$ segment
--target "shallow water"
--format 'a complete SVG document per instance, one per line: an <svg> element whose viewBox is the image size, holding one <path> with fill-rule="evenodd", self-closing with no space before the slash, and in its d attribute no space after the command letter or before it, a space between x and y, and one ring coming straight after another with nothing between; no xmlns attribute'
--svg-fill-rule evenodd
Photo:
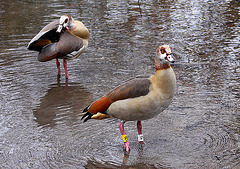
<svg viewBox="0 0 240 169"><path fill-rule="evenodd" d="M0 168L240 168L240 60L240 23L239 19L240 11L239 0L206 0L200 1L196 0L188 1L179 0L153 1L74 1L60 0L36 1L24 0L15 2L8 0L0 1L0 43L0 113ZM160 44L169 44L175 54L176 63L172 65L177 77L177 90L173 102L168 109L153 119L142 122L145 144L140 146L137 142L137 135L136 122L128 122L125 126L132 150L128 156L123 153L121 137L118 127L119 120L90 121L84 124L81 120L82 111L86 106L126 80L140 74L154 73L153 62L155 50ZM90 39L88 48L79 58L68 63L70 78L67 82L62 71L62 76L57 78L57 70L54 61L43 63L36 61L37 53L26 49L27 45L33 36L45 25L65 13L71 14L75 19L81 20L90 31Z"/></svg>

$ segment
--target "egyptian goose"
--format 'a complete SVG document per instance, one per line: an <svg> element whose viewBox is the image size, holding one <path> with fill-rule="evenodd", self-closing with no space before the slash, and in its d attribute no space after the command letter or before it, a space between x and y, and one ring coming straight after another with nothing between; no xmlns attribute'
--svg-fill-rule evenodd
<svg viewBox="0 0 240 169"><path fill-rule="evenodd" d="M62 15L59 20L55 20L44 27L29 43L27 48L30 50L34 50L39 52L38 61L43 62L51 60L55 58L58 71L58 75L60 75L60 64L58 59L63 59L63 64L65 72L65 77L68 78L67 64L66 60L71 60L76 58L81 55L83 51L87 48L88 44L89 36L89 32L82 22L74 20L70 15Z"/></svg>
<svg viewBox="0 0 240 169"><path fill-rule="evenodd" d="M156 71L155 74L145 78L140 76L134 79L129 81L113 90L106 95L85 108L82 112L86 112L82 118L85 122L90 119L103 119L111 117L121 119L119 126L122 137L126 151L129 152L130 148L128 140L126 134L124 130L124 123L127 121L137 121L138 137L139 143L143 143L143 138L141 120L144 120L152 118L157 115L161 112L168 107L172 100L175 91L176 85L176 79L175 74L173 70L170 65L170 62L174 62L171 51L170 47L168 45L164 45L157 48L155 56L155 67Z"/></svg>

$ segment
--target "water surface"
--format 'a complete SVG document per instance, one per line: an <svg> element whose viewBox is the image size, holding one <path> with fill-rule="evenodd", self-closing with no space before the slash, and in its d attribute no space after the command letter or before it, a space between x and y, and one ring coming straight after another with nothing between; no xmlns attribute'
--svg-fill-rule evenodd
<svg viewBox="0 0 240 169"><path fill-rule="evenodd" d="M0 164L2 168L151 168L240 168L240 111L239 107L240 99L240 23L239 19L240 7L239 0L206 0L200 1L196 0L188 1L179 0L115 1L72 1L64 0L32 1L28 0L16 1L5 0L0 2L0 43ZM156 48L163 44L169 44L176 56L176 63L172 66L177 76L177 89L173 102L169 108L153 119L142 122L145 144L140 146L137 142L137 135L136 122L128 122L125 126L132 150L128 156L124 155L120 133L118 129L118 120L91 121L84 123L80 120L82 116L82 110L89 104L128 79L140 74L154 74L153 61ZM90 39L88 48L79 58L68 63L70 78L67 82L64 77L63 66L61 77L57 77L57 70L54 61L43 63L37 62L37 53L26 49L27 45L33 36L39 32L41 28L51 21L66 13L83 22L90 31Z"/></svg>

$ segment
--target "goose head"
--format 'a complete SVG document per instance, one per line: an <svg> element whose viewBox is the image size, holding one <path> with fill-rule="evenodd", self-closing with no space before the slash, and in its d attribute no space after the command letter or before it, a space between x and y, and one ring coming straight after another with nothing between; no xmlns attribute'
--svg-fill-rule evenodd
<svg viewBox="0 0 240 169"><path fill-rule="evenodd" d="M174 61L173 54L172 54L170 46L166 45L161 45L163 46L159 46L156 51L155 58L155 68L158 69L162 69L166 68L170 66L170 63L174 63Z"/></svg>
<svg viewBox="0 0 240 169"><path fill-rule="evenodd" d="M75 27L74 19L69 15L64 15L60 17L58 27L56 32L60 33L62 30L71 29Z"/></svg>

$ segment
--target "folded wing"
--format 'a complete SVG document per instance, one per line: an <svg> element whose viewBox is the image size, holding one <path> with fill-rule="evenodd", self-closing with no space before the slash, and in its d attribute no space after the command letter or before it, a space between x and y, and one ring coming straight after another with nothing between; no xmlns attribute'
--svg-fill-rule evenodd
<svg viewBox="0 0 240 169"><path fill-rule="evenodd" d="M60 35L60 34L56 32L58 24L58 20L55 20L44 27L30 42L27 47L29 50L33 50L38 51L40 52L45 45L59 41Z"/></svg>
<svg viewBox="0 0 240 169"><path fill-rule="evenodd" d="M123 100L126 99L139 97L144 96L148 94L150 89L149 89L151 84L150 80L147 78L136 78L134 79L129 81L125 84L121 86L118 87L110 92L105 96L98 100L94 102L89 106L85 108L83 112L86 112L84 116L81 118L83 119L85 118L84 122L93 117L94 117L94 114L101 113L106 115L107 114L107 110L112 103L119 100Z"/></svg>

